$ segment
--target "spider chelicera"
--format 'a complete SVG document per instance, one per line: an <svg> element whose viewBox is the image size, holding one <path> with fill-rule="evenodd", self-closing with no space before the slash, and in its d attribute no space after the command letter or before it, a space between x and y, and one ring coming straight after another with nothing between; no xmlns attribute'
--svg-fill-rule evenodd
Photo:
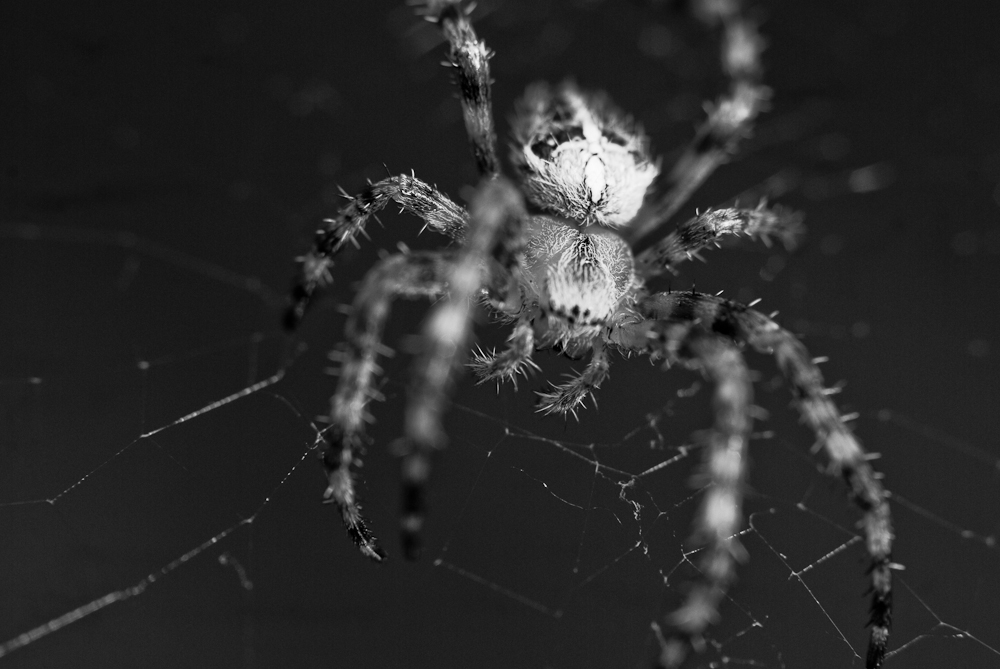
<svg viewBox="0 0 1000 669"><path fill-rule="evenodd" d="M365 276L348 316L344 342L331 355L340 365L338 386L331 402L323 461L330 480L324 498L337 506L351 538L364 555L379 562L387 557L362 517L354 482L370 401L380 396L375 387L383 328L393 298L424 296L440 299L425 324L408 397L404 436L399 440L403 485L402 547L408 558L417 556L431 455L446 445L442 417L455 376L468 365L482 382L511 380L531 366L534 351L547 349L589 359L580 375L540 395L540 411L563 415L575 412L608 376L610 352L637 353L699 370L714 383L715 424L704 439L705 492L695 523L694 539L701 547L698 580L692 584L681 607L666 618L668 633L660 636L660 666L678 667L714 620L743 552L736 537L742 523L742 492L753 409L751 379L741 350L744 346L773 355L794 394L795 404L860 510L873 590L867 667L879 667L883 661L891 617L892 527L887 495L863 450L833 402L815 361L797 338L766 315L728 299L695 292L649 292L646 284L729 234L793 242L801 226L799 214L760 202L756 207L712 209L677 224L669 234L657 235L698 187L734 150L768 100L769 90L760 83L762 41L753 22L741 15L738 0L694 2L703 20L722 26L722 61L730 89L714 105L674 168L662 175L641 128L600 93L584 92L571 83L530 86L516 110L510 156L515 182L501 176L491 105L489 49L477 38L462 0L427 0L417 11L440 28L450 46L449 60L460 94L465 124L481 180L467 210L415 176L399 175L368 184L317 232L311 250L301 258L285 325L296 328L318 289L329 282L335 255L362 234L369 218L392 201L423 220L425 226L454 242L441 251L403 252L383 258ZM466 356L477 302L512 328L505 351Z"/></svg>

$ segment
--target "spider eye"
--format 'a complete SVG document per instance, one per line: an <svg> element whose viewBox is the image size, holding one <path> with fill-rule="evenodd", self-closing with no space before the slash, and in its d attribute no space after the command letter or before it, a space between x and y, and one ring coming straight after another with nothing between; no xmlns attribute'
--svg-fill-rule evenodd
<svg viewBox="0 0 1000 669"><path fill-rule="evenodd" d="M612 144L623 147L629 146L629 143L632 138L624 136L618 131L614 129L606 129L603 136L606 141ZM640 153L634 151L632 153L633 157L637 160L641 159Z"/></svg>
<svg viewBox="0 0 1000 669"><path fill-rule="evenodd" d="M576 140L583 140L584 137L582 128L578 126L574 127L570 126L556 129L546 136L538 140L531 144L530 149L536 156L545 160L550 160L554 152L562 145L571 143Z"/></svg>

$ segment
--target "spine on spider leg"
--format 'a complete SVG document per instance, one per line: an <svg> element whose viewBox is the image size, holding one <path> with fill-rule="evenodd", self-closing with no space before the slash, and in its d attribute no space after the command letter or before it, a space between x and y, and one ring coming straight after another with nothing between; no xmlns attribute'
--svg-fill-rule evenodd
<svg viewBox="0 0 1000 669"><path fill-rule="evenodd" d="M381 562L387 559L387 554L380 546L378 540L369 528L365 519L361 512L362 508L357 498L352 467L357 460L357 454L361 450L360 435L326 436L326 447L322 460L328 475L328 486L324 494L324 501L336 503L348 535L363 555L376 562Z"/></svg>
<svg viewBox="0 0 1000 669"><path fill-rule="evenodd" d="M704 497L696 517L696 528L692 543L704 547L698 563L699 579L691 586L681 607L669 615L668 620L674 632L661 640L660 666L664 669L675 669L683 663L689 648L702 649L704 631L719 618L719 606L735 577L735 562L745 560L745 553L737 537L742 521L742 502L746 455L751 425L752 383L743 356L734 344L723 338L706 332L693 323L674 323L662 330L666 358L680 360L703 371L715 384L713 403L715 415L714 427L707 436L703 471L695 481L696 487L705 487Z"/></svg>
<svg viewBox="0 0 1000 669"><path fill-rule="evenodd" d="M452 68L455 81L460 93L465 125L479 173L484 176L496 176L501 172L496 150L497 141L492 112L491 83L489 60L494 54L477 36L469 19L470 7L463 7L462 0L427 0L418 4L417 13L438 25L449 43L448 61L446 65Z"/></svg>
<svg viewBox="0 0 1000 669"><path fill-rule="evenodd" d="M534 329L530 320L522 316L518 321L507 341L507 347L503 352L490 354L479 349L474 353L468 366L478 378L477 385L496 380L498 389L501 382L510 382L517 388L517 376L527 373L527 368L538 368L531 358L534 348Z"/></svg>
<svg viewBox="0 0 1000 669"><path fill-rule="evenodd" d="M330 416L331 428L325 437L327 444L322 460L328 475L328 485L324 493L324 501L336 504L348 534L363 555L375 561L383 561L387 556L362 516L355 486L355 471L360 463L359 456L363 451L364 426L368 419L367 405L376 395L373 386L373 378L381 371L377 363L377 356L381 348L381 336L389 310L389 294L379 294L379 288L384 284L383 273L374 269L359 292L345 328L346 341L342 347L330 354L331 360L339 364L337 390L331 399Z"/></svg>
<svg viewBox="0 0 1000 669"><path fill-rule="evenodd" d="M348 244L356 244L357 236L365 234L365 227L370 217L380 211L391 201L395 201L403 210L424 220L426 227L458 240L468 221L465 210L429 184L409 175L399 175L369 184L356 195L348 198L348 203L341 208L335 217L324 220L325 226L317 231L310 252L298 258L299 271L292 288L289 306L285 314L284 323L286 330L292 331L298 326L310 304L316 290L330 283L332 279L331 273L335 256Z"/></svg>
<svg viewBox="0 0 1000 669"><path fill-rule="evenodd" d="M762 315L748 310L748 321L755 326L748 332L747 341L756 349L773 353L782 372L792 384L798 408L805 421L819 436L834 471L840 474L848 485L851 498L861 511L867 551L871 560L870 568L872 597L870 622L871 632L866 660L867 669L880 668L885 655L892 617L892 603L891 570L896 567L891 558L893 535L888 496L869 463L869 459L837 408L829 398L830 392L824 387L822 375L803 344L793 335Z"/></svg>
<svg viewBox="0 0 1000 669"><path fill-rule="evenodd" d="M871 560L872 603L870 624L872 628L866 662L869 669L881 666L885 654L892 616L892 598L891 569L899 568L891 559L893 534L888 495L869 463L869 459L829 396L831 392L824 387L822 375L806 348L793 334L781 327L770 318L748 307L718 297L692 293L661 293L644 300L643 307L658 318L676 321L697 321L714 333L747 343L760 352L774 355L781 371L792 387L799 412L818 437L830 460L833 471L841 475L849 486L851 500L861 509L866 548Z"/></svg>
<svg viewBox="0 0 1000 669"><path fill-rule="evenodd" d="M337 505L349 535L361 552L372 560L381 561L387 557L362 516L355 488L355 471L359 464L358 456L363 451L364 425L372 419L366 407L372 400L382 398L374 386L375 379L381 370L377 363L377 356L389 352L381 342L384 325L389 315L391 300L395 297L441 296L446 290L444 282L450 258L444 253L423 252L406 255L394 255L380 262L367 276L357 295L345 328L346 341L343 347L330 355L339 365L339 379L337 389L331 400L330 415L331 427L326 436L327 447L322 458L330 480L323 499Z"/></svg>
<svg viewBox="0 0 1000 669"><path fill-rule="evenodd" d="M764 40L759 34L754 23L740 14L738 2L704 3L713 10L705 15L712 23L721 20L724 28L722 52L722 66L731 81L729 92L708 109L708 117L698 129L695 137L659 187L664 193L658 202L645 204L628 233L630 242L635 245L676 213L709 176L733 154L739 142L750 134L755 119L766 107L771 91L761 83L762 76L761 55L764 48Z"/></svg>
<svg viewBox="0 0 1000 669"><path fill-rule="evenodd" d="M724 236L744 234L770 245L771 236L777 237L789 251L794 248L803 232L802 213L779 206L768 207L763 200L756 208L726 208L709 210L686 221L663 239L641 253L636 258L637 272L646 278L676 271L676 266L698 255L701 250L717 245Z"/></svg>
<svg viewBox="0 0 1000 669"><path fill-rule="evenodd" d="M606 350L603 343L600 339L595 339L592 345L592 356L585 370L580 374L571 378L567 383L553 386L548 392L539 393L539 402L536 410L547 415L559 414L564 417L569 412L577 419L576 411L585 401L587 397L593 397L594 393L607 378L609 374L609 363Z"/></svg>
<svg viewBox="0 0 1000 669"><path fill-rule="evenodd" d="M422 335L422 349L415 364L405 419L405 435L396 445L402 459L403 495L402 539L405 555L412 560L418 557L421 548L420 537L424 515L424 490L429 477L432 453L444 447L446 440L442 419L453 377L462 367L464 352L468 344L473 304L483 282L482 267L486 259L492 257L502 262L509 271L522 254L523 238L524 204L518 191L506 180L485 179L480 185L471 203L470 225L466 240L449 272L447 301L436 306L425 324Z"/></svg>
<svg viewBox="0 0 1000 669"><path fill-rule="evenodd" d="M348 197L348 203L341 208L335 217L324 220L325 226L316 231L312 247L307 254L296 259L299 264L299 271L292 288L290 303L285 315L285 329L291 331L298 326L311 302L314 292L319 288L332 282L332 270L334 258L347 243L355 243L356 236L363 232L369 216L383 208L389 202L386 197L379 197L378 184L370 184L354 197Z"/></svg>

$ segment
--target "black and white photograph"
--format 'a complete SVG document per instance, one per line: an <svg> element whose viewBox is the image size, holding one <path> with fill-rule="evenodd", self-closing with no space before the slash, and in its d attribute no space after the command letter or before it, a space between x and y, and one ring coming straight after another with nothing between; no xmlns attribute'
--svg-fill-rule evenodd
<svg viewBox="0 0 1000 669"><path fill-rule="evenodd" d="M662 669L1000 668L1000 7L986 0L391 0L143 2L41 0L0 7L0 669L79 667Z"/></svg>

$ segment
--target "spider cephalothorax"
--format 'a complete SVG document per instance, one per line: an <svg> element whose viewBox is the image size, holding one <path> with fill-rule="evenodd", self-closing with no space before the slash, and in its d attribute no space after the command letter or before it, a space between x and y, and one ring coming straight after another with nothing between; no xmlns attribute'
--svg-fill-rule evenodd
<svg viewBox="0 0 1000 669"><path fill-rule="evenodd" d="M403 498L402 545L409 558L418 555L424 492L432 454L446 444L442 418L454 376L466 365L483 381L511 381L530 365L535 350L554 349L576 359L590 355L581 373L539 395L541 412L573 415L609 375L609 352L637 353L699 370L714 383L715 423L703 439L705 488L693 538L701 547L698 580L690 586L683 604L665 619L670 631L660 637L660 665L679 667L691 647L698 647L735 575L746 456L753 414L751 377L741 352L744 346L774 356L794 395L796 405L861 511L873 593L868 667L882 665L891 617L892 528L887 496L866 455L833 402L815 362L800 341L771 318L737 302L696 292L651 292L648 283L729 234L766 240L773 235L791 246L800 230L800 215L761 201L757 206L709 209L662 232L683 204L747 134L770 94L760 82L762 40L735 0L702 0L693 4L700 18L723 27L723 69L730 79L729 91L708 108L707 117L676 164L662 175L641 129L603 94L583 92L573 84L531 86L517 108L510 156L518 186L501 176L490 99L489 49L477 38L461 0L427 0L420 12L440 27L450 46L449 59L461 93L465 124L482 180L467 210L415 176L401 175L367 185L317 232L312 249L303 257L285 322L290 329L298 325L319 286L329 282L335 255L362 233L370 216L392 201L455 243L440 251L403 252L385 257L365 275L347 319L344 342L330 355L339 365L339 384L331 401L323 462L329 476L325 499L337 505L349 534L364 555L381 562L386 556L361 515L354 482L371 400L381 397L375 388L383 327L395 297L441 297L425 323L408 399L405 434L396 444L402 457ZM480 304L513 328L503 352L475 352L464 366L474 313Z"/></svg>

